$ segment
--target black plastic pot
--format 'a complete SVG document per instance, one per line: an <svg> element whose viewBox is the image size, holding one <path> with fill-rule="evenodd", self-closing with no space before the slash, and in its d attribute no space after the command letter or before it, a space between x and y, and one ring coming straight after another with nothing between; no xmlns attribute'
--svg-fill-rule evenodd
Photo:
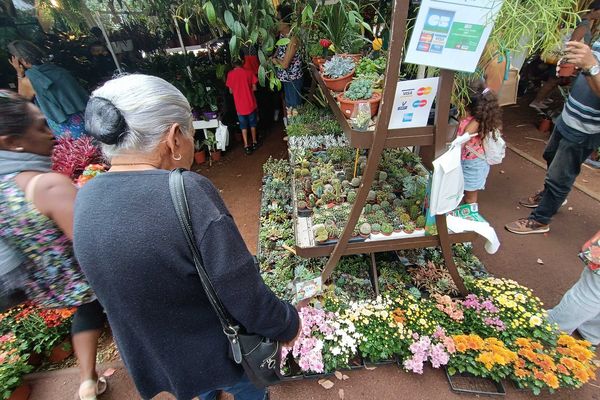
<svg viewBox="0 0 600 400"><path fill-rule="evenodd" d="M458 372L454 375L450 375L446 367L445 371L451 390L456 393L463 394L469 394L489 396L506 396L506 391L502 383L490 379L478 377L467 372L463 373Z"/></svg>

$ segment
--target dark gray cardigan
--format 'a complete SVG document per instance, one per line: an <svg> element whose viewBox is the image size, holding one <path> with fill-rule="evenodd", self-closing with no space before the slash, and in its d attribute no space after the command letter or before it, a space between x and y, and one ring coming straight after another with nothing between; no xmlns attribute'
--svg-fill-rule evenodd
<svg viewBox="0 0 600 400"><path fill-rule="evenodd" d="M188 400L205 391L235 384L242 376L243 370L228 358L228 342L202 288L172 204L168 187L168 170L106 173L95 178L78 193L75 209L74 247L76 256L91 285L105 309L118 346L126 366L143 398L148 399L163 391L171 392L180 400ZM293 306L278 299L265 285L233 220L214 186L205 177L186 171L184 178L194 231L204 264L221 301L235 319L249 331L277 340L287 341L293 338L299 327L299 317Z"/></svg>

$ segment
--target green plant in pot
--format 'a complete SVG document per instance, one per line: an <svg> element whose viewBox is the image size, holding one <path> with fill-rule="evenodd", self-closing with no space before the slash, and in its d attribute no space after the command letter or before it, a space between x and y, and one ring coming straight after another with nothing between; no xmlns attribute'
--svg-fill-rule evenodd
<svg viewBox="0 0 600 400"><path fill-rule="evenodd" d="M385 223L381 225L381 233L387 236L391 235L393 232L393 226L389 223Z"/></svg>
<svg viewBox="0 0 600 400"><path fill-rule="evenodd" d="M202 164L206 162L206 150L204 141L196 140L195 143L195 147L194 160L196 164Z"/></svg>
<svg viewBox="0 0 600 400"><path fill-rule="evenodd" d="M212 161L218 161L221 156L221 151L217 149L218 142L216 138L215 133L211 131L207 131L206 139L202 142L207 147L209 154L210 158L209 163L212 167Z"/></svg>
<svg viewBox="0 0 600 400"><path fill-rule="evenodd" d="M347 84L351 81L354 74L355 66L355 62L350 58L338 56L334 56L331 60L326 61L323 65L322 78L327 88L335 92L341 92L345 89Z"/></svg>

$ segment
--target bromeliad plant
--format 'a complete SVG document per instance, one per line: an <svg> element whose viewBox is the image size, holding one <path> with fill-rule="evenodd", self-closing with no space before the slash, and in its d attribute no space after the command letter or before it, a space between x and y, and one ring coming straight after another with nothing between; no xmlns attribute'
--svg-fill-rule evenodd
<svg viewBox="0 0 600 400"><path fill-rule="evenodd" d="M325 4L320 0L309 0L305 2L296 2L296 13L299 17L297 22L293 27L293 31L297 33L306 44L316 42L321 38L326 38L332 42L328 48L336 53L359 53L369 41L364 35L365 32L372 32L371 26L364 20L359 3L352 0L340 0L332 4Z"/></svg>
<svg viewBox="0 0 600 400"><path fill-rule="evenodd" d="M57 172L70 177L72 180L76 181L88 165L93 164L101 164L103 160L99 148L94 145L91 137L85 136L75 139L70 136L65 136L58 139L57 143L54 147L52 155L52 169Z"/></svg>

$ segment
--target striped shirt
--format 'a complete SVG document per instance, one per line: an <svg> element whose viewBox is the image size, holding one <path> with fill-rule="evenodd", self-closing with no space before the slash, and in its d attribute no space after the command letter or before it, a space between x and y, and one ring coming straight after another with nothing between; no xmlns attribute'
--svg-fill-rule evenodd
<svg viewBox="0 0 600 400"><path fill-rule="evenodd" d="M572 142L583 145L590 148L594 148L600 145L600 97L594 93L585 76L581 73L576 79L570 91L570 94L565 105L560 118L557 122L557 128L563 137ZM592 47L593 52L596 58L600 60L600 40L594 43Z"/></svg>

